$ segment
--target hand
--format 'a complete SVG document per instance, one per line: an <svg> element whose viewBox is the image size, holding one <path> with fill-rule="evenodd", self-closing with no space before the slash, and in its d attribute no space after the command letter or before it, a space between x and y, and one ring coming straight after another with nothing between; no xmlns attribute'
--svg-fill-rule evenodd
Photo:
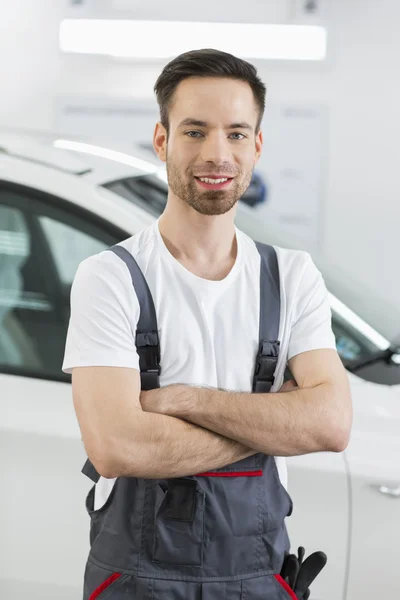
<svg viewBox="0 0 400 600"><path fill-rule="evenodd" d="M185 392L188 387L181 384L174 384L172 385L166 386L147 391L142 391L140 395L140 401L143 411L148 412L173 416L175 412L179 412L179 406L187 395Z"/></svg>

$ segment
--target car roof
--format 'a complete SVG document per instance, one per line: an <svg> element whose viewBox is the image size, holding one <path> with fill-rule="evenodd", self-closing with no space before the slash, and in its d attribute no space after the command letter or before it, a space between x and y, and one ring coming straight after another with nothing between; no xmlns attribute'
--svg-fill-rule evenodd
<svg viewBox="0 0 400 600"><path fill-rule="evenodd" d="M48 141L39 139L23 133L18 134L0 131L0 152L9 156L35 163L44 165L55 169L73 174L79 175L90 168L88 164L78 157L64 151L59 150L53 146L51 140Z"/></svg>
<svg viewBox="0 0 400 600"><path fill-rule="evenodd" d="M156 156L134 144L118 143L114 140L102 138L95 141L66 134L49 131L0 127L0 153L31 163L40 164L56 170L85 178L98 185L103 185L113 180L150 174L159 174L165 181L165 168L162 162L158 160Z"/></svg>
<svg viewBox="0 0 400 600"><path fill-rule="evenodd" d="M126 232L127 237L149 225L154 221L154 217L147 211L102 186L89 181L85 177L77 176L64 169L52 168L42 162L27 160L5 153L0 153L0 182L6 186L11 185L13 189L29 189L46 198L48 202L67 203L79 209L91 212L105 221Z"/></svg>

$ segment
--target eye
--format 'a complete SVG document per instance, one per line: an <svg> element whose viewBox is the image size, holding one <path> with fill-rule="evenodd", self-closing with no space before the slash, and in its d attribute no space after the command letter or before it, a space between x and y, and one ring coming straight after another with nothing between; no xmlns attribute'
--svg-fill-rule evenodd
<svg viewBox="0 0 400 600"><path fill-rule="evenodd" d="M238 132L234 132L236 133L232 133L231 136L242 136L239 138L233 138L235 139L241 141L239 140L246 138L244 137L247 137L242 134Z"/></svg>
<svg viewBox="0 0 400 600"><path fill-rule="evenodd" d="M203 134L201 132L197 131L190 131L185 133L189 137L197 138L200 134L201 137ZM190 135L193 134L195 135Z"/></svg>

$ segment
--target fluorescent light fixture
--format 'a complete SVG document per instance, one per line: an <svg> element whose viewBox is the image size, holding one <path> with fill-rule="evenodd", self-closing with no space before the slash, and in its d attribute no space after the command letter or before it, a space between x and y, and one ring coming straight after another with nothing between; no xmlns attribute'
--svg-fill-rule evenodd
<svg viewBox="0 0 400 600"><path fill-rule="evenodd" d="M193 22L114 20L102 19L65 19L60 23L59 41L62 52L102 55L123 58L146 59L167 59L196 48L215 48L249 59L264 59L320 61L326 59L327 32L324 27L303 25Z"/></svg>
<svg viewBox="0 0 400 600"><path fill-rule="evenodd" d="M136 158L131 155L121 152L94 145L62 139L58 139L53 142L54 147L68 150L91 155L106 159L133 167L149 173L158 173L159 168L151 163L141 159Z"/></svg>
<svg viewBox="0 0 400 600"><path fill-rule="evenodd" d="M338 299L333 294L329 293L329 297L332 310L336 312L337 314L348 322L369 340L377 346L381 351L387 350L391 345L389 341L374 329L360 317Z"/></svg>

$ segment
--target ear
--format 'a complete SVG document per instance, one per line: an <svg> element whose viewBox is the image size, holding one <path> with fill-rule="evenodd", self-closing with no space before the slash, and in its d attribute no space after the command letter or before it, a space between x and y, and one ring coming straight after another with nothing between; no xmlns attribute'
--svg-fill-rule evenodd
<svg viewBox="0 0 400 600"><path fill-rule="evenodd" d="M157 122L154 133L153 140L153 146L156 153L158 157L161 161L166 162L167 154L167 132L165 128L161 123L162 122Z"/></svg>
<svg viewBox="0 0 400 600"><path fill-rule="evenodd" d="M255 164L257 163L261 155L263 143L263 135L261 130L257 133L256 138L256 147Z"/></svg>

